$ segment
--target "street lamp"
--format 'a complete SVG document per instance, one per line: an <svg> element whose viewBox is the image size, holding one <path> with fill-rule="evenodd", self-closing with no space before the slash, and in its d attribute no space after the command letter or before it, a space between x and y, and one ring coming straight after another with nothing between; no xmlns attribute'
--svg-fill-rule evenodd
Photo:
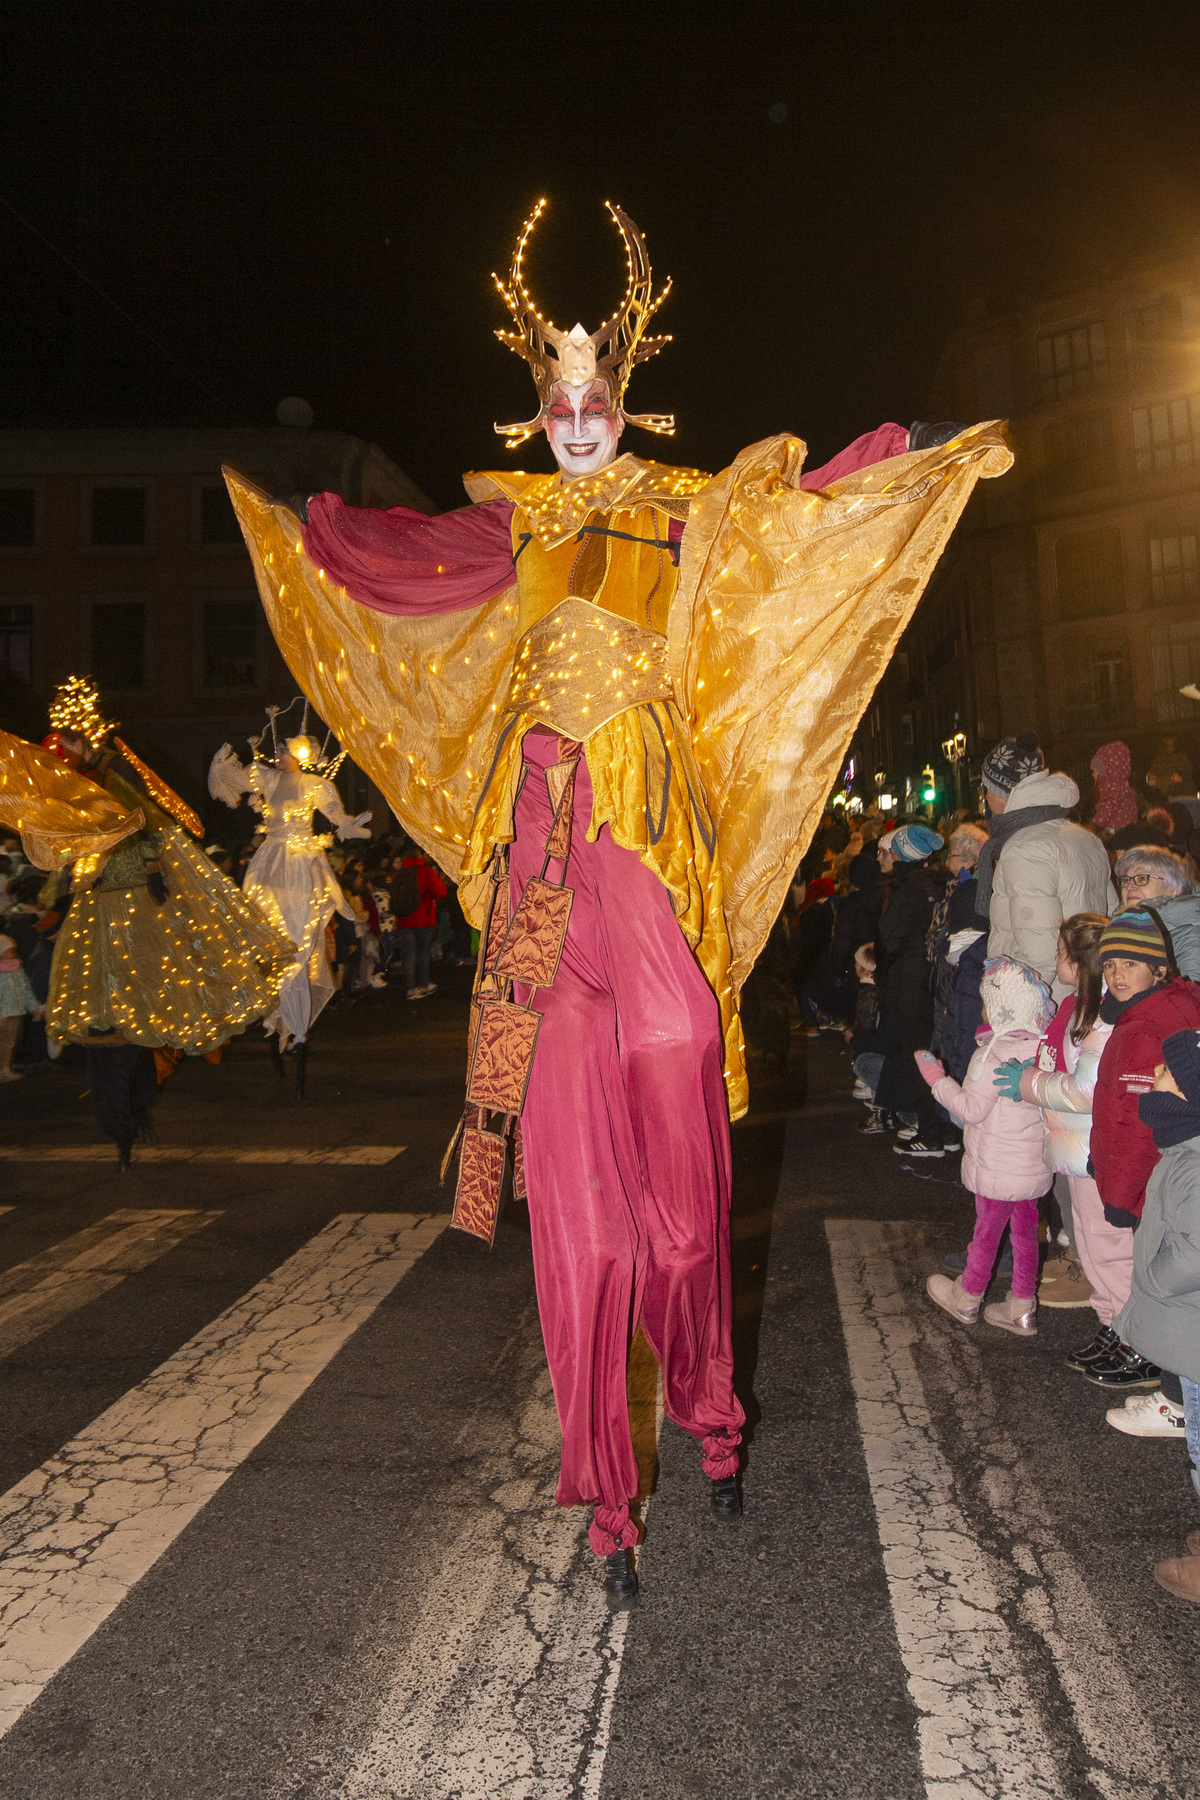
<svg viewBox="0 0 1200 1800"><path fill-rule="evenodd" d="M960 731L942 742L941 748L944 756L951 765L953 773L955 797L955 811L959 810L962 804L959 768L968 748L965 734Z"/></svg>

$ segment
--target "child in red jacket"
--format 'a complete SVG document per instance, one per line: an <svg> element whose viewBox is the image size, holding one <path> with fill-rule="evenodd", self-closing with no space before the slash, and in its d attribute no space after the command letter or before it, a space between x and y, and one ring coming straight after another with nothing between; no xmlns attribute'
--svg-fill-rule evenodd
<svg viewBox="0 0 1200 1800"><path fill-rule="evenodd" d="M1090 1156L1108 1224L1133 1230L1140 1221L1148 1178L1160 1157L1151 1131L1139 1118L1138 1101L1152 1090L1164 1039L1177 1031L1200 1028L1200 986L1178 975L1169 935L1153 911L1131 909L1117 914L1101 934L1100 953L1106 989L1099 1016L1114 1027L1101 1056L1093 1102ZM1096 1386L1119 1392L1158 1388L1162 1372L1122 1341L1106 1355L1089 1362L1082 1372Z"/></svg>

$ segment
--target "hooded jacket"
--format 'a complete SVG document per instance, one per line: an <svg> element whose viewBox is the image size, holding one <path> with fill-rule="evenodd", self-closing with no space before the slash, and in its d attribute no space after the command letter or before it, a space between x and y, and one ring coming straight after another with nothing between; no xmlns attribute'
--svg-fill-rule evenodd
<svg viewBox="0 0 1200 1800"><path fill-rule="evenodd" d="M1093 818L1096 825L1105 831L1114 831L1138 821L1138 801L1130 782L1131 758L1128 746L1122 741L1116 740L1100 747L1092 758L1090 766L1097 783L1097 799Z"/></svg>
<svg viewBox="0 0 1200 1800"><path fill-rule="evenodd" d="M1059 927L1064 919L1084 910L1109 916L1118 904L1105 848L1096 836L1064 818L1044 821L1016 831L1006 842L995 864L989 919L988 957L1006 955L1033 968L1052 986L1056 999L1064 999L1071 990L1056 981L1055 968ZM1005 818L1023 809L1051 806L1070 808L1078 803L1080 793L1074 781L1062 774L1042 770L1021 780L1008 796Z"/></svg>
<svg viewBox="0 0 1200 1800"><path fill-rule="evenodd" d="M1135 1236L1131 1297L1113 1323L1122 1338L1151 1361L1194 1382L1200 1382L1200 1139L1193 1138L1166 1150L1149 1178L1141 1227Z"/></svg>
<svg viewBox="0 0 1200 1800"><path fill-rule="evenodd" d="M931 962L927 941L932 919L944 892L945 878L922 864L899 864L893 869L876 935L876 978L884 1005L901 1014L926 1009L931 1005Z"/></svg>
<svg viewBox="0 0 1200 1800"><path fill-rule="evenodd" d="M1021 1091L1041 1107L1045 1137L1045 1159L1051 1171L1080 1177L1088 1175L1093 1099L1102 1053L1113 1028L1097 1018L1081 1044L1075 1044L1070 1028L1076 1006L1075 995L1063 1001L1057 1018L1039 1047L1035 1069L1026 1072Z"/></svg>
<svg viewBox="0 0 1200 1800"><path fill-rule="evenodd" d="M1150 902L1170 936L1176 964L1181 974L1193 981L1200 982L1200 891L1167 899L1160 899Z"/></svg>
<svg viewBox="0 0 1200 1800"><path fill-rule="evenodd" d="M1118 1017L1101 1055L1092 1104L1091 1159L1102 1202L1109 1209L1141 1218L1148 1180L1159 1158L1151 1131L1139 1118L1138 1100L1152 1088L1163 1040L1177 1030L1200 1029L1200 985L1179 977L1136 997Z"/></svg>

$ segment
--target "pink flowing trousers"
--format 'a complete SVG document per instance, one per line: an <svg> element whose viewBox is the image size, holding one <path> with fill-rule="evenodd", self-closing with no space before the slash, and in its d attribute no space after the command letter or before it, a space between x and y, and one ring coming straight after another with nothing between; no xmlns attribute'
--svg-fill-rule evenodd
<svg viewBox="0 0 1200 1800"><path fill-rule="evenodd" d="M729 1226L731 1155L718 1004L677 924L667 891L636 856L613 842L606 825L594 844L584 838L593 795L583 757L576 777L574 830L566 877L575 899L555 985L533 995L544 1019L521 1123L539 1312L563 1439L558 1503L592 1503L591 1547L602 1556L637 1541L628 1506L639 1480L628 1415L625 1369L632 1332L639 1321L662 1370L666 1416L703 1443L703 1470L716 1479L736 1472L744 1413L733 1392ZM513 906L529 877L540 873L552 816L543 770L557 759L557 737L537 729L525 738L526 777L518 802L510 867Z"/></svg>

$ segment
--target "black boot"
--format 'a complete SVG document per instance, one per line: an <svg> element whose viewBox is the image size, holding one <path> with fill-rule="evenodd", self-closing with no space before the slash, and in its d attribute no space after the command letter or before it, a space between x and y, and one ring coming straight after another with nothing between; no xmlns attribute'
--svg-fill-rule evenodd
<svg viewBox="0 0 1200 1800"><path fill-rule="evenodd" d="M1116 1348L1105 1357L1086 1366L1082 1373L1089 1382L1108 1391L1120 1392L1156 1389L1161 1381L1162 1370L1125 1343L1119 1342Z"/></svg>
<svg viewBox="0 0 1200 1800"><path fill-rule="evenodd" d="M305 1096L306 1067L308 1052L308 1046L306 1041L300 1041L294 1047L296 1074L296 1096L297 1100L303 1100Z"/></svg>
<svg viewBox="0 0 1200 1800"><path fill-rule="evenodd" d="M615 1613L633 1610L638 1604L638 1583L632 1550L627 1548L616 1551L605 1558L605 1596L609 1610Z"/></svg>
<svg viewBox="0 0 1200 1800"><path fill-rule="evenodd" d="M281 1078L285 1078L286 1073L279 1034L271 1033L268 1039L272 1065L277 1075Z"/></svg>
<svg viewBox="0 0 1200 1800"><path fill-rule="evenodd" d="M1092 1341L1080 1349L1067 1355L1064 1359L1068 1366L1078 1371L1082 1371L1092 1365L1105 1360L1117 1349L1120 1341L1117 1333L1112 1330L1111 1326L1105 1326L1100 1328Z"/></svg>
<svg viewBox="0 0 1200 1800"><path fill-rule="evenodd" d="M131 1168L132 1139L118 1142L118 1168L120 1172L126 1172Z"/></svg>
<svg viewBox="0 0 1200 1800"><path fill-rule="evenodd" d="M741 1522L743 1510L737 1474L726 1478L712 1480L710 1503L712 1515L721 1522L734 1524Z"/></svg>
<svg viewBox="0 0 1200 1800"><path fill-rule="evenodd" d="M155 1145L157 1140L149 1111L141 1111L138 1122L138 1137L141 1143L148 1145Z"/></svg>

